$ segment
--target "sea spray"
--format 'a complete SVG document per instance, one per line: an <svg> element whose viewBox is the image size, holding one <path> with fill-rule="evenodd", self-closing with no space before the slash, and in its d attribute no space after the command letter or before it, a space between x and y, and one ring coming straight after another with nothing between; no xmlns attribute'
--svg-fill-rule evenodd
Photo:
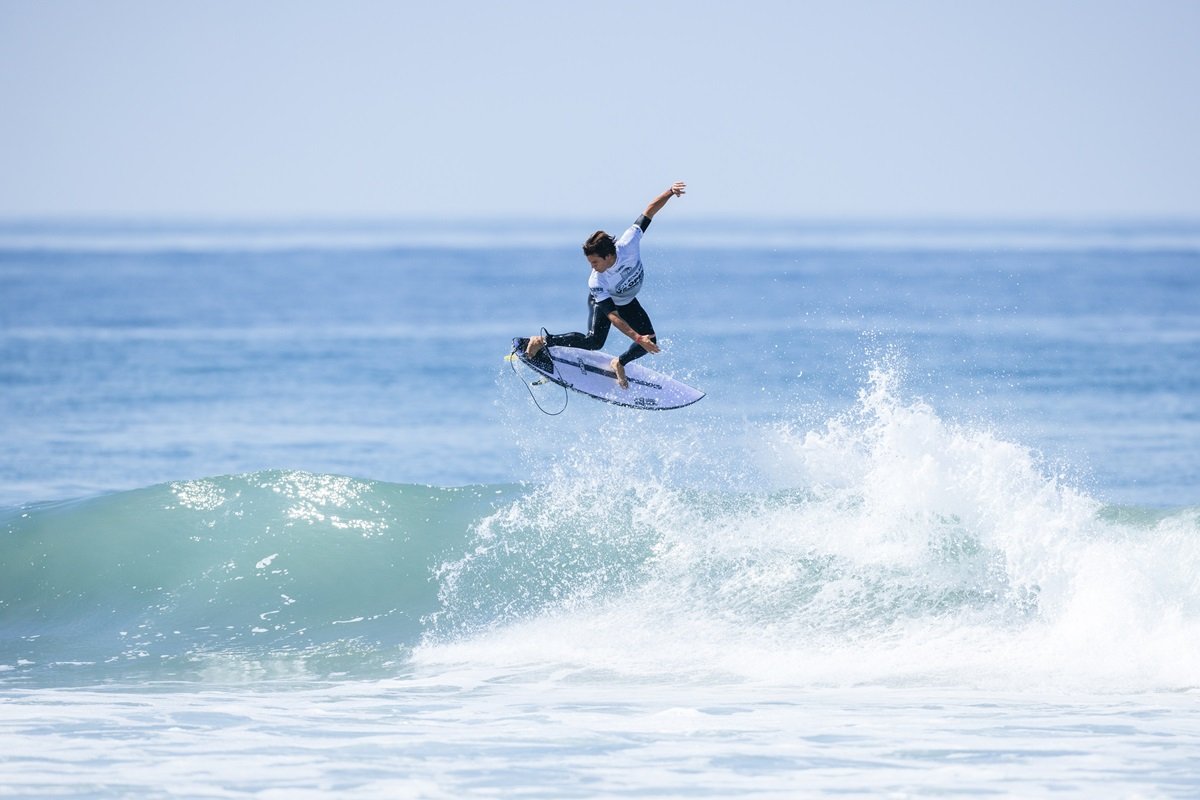
<svg viewBox="0 0 1200 800"><path fill-rule="evenodd" d="M621 429L621 448L590 445L562 460L553 484L520 498L476 527L476 548L442 568L440 619L461 623L428 634L417 660L565 664L637 675L719 674L811 685L1065 685L1093 689L1185 688L1200 685L1200 620L1195 577L1200 566L1196 512L1183 509L1149 521L1115 518L1100 502L1063 481L1035 452L982 428L947 422L921 399L905 398L895 369L873 369L854 407L813 430L771 425L758 433L772 492L698 490L655 480L643 468L672 446L653 433Z"/></svg>

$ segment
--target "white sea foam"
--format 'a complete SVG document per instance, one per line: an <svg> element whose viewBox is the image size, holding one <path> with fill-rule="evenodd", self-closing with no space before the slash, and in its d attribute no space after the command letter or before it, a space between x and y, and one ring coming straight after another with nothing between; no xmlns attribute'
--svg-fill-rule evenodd
<svg viewBox="0 0 1200 800"><path fill-rule="evenodd" d="M1063 481L1031 450L972 425L950 423L920 399L905 399L895 367L874 369L854 408L816 428L774 427L761 431L762 470L779 490L763 496L699 493L667 485L608 450L593 464L586 445L563 461L550 484L480 523L473 552L443 568L443 602L450 617L487 607L453 637L433 637L417 653L418 662L564 663L634 674L729 674L749 679L823 686L866 684L1141 691L1200 687L1200 545L1196 513L1183 511L1142 523L1115 518L1094 498ZM651 450L662 443L648 438L638 442Z"/></svg>

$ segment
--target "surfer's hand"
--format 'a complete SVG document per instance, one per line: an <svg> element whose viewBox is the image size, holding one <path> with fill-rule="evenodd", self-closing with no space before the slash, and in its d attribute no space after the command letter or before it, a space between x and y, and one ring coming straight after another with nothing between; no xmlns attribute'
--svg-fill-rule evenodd
<svg viewBox="0 0 1200 800"><path fill-rule="evenodd" d="M640 345L648 352L652 354L659 353L661 349L649 335L638 335L634 340L636 344Z"/></svg>
<svg viewBox="0 0 1200 800"><path fill-rule="evenodd" d="M686 184L683 182L675 182L668 191L673 195L677 197L682 196L686 191Z"/></svg>

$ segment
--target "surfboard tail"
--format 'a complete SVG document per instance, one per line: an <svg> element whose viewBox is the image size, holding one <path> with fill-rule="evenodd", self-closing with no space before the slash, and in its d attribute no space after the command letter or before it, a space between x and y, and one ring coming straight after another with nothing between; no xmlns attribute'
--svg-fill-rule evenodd
<svg viewBox="0 0 1200 800"><path fill-rule="evenodd" d="M526 348L530 340L529 337L517 337L512 340L512 354L522 362L546 374L551 375L555 374L555 366L549 354L549 347L543 347L531 358L526 355Z"/></svg>

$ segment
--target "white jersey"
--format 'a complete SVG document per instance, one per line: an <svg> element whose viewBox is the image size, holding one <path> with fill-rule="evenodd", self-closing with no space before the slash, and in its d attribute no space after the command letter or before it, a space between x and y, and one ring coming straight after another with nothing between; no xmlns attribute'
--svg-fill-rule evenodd
<svg viewBox="0 0 1200 800"><path fill-rule="evenodd" d="M638 224L634 224L615 242L616 250L616 260L613 266L603 272L592 271L589 280L589 290L592 300L597 303L610 298L618 306L626 305L634 299L642 285L644 274L643 267L640 257L640 241L644 231Z"/></svg>

